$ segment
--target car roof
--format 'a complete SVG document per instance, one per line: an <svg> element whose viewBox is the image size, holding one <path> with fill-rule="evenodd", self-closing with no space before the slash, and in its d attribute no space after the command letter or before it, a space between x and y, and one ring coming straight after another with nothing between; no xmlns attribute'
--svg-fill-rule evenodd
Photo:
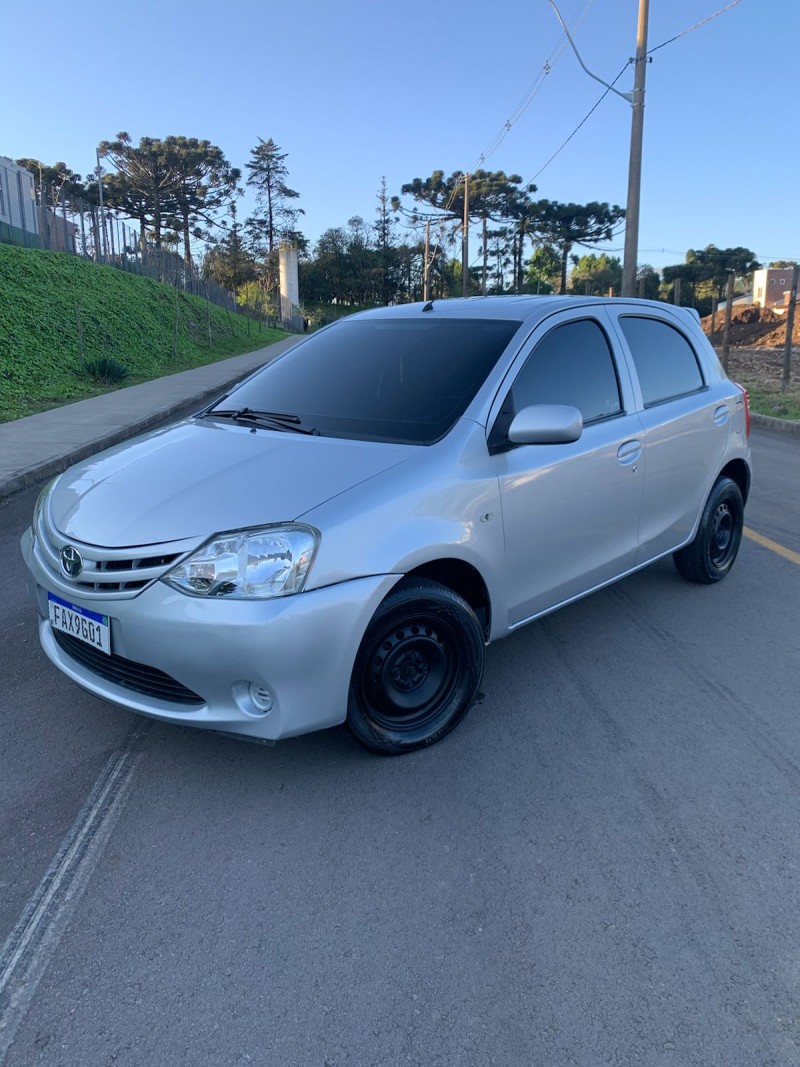
<svg viewBox="0 0 800 1067"><path fill-rule="evenodd" d="M598 297L578 297L570 295L507 295L444 299L434 299L426 304L422 302L395 305L372 309L352 315L352 319L377 318L391 319L419 317L422 313L433 321L435 316L448 319L490 319L537 322L556 311L576 307L620 303L621 298ZM678 310L669 305L655 301L625 298L625 303L658 312Z"/></svg>

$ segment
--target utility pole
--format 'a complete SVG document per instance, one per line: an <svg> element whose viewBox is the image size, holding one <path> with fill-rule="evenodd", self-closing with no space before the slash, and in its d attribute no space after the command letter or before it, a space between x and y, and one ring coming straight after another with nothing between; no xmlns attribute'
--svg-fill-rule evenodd
<svg viewBox="0 0 800 1067"><path fill-rule="evenodd" d="M105 258L106 252L105 246L106 244L105 221L103 198L102 171L100 162L99 149L96 149L97 173L99 200L99 214L101 235L100 248L100 252L101 258Z"/></svg>
<svg viewBox="0 0 800 1067"><path fill-rule="evenodd" d="M462 296L466 298L469 294L469 252L468 241L469 219L469 174L464 174L464 202L463 225L462 260Z"/></svg>
<svg viewBox="0 0 800 1067"><path fill-rule="evenodd" d="M734 286L735 276L733 271L729 271L727 280L725 313L723 337L722 365L727 374L729 364L730 338L730 331L734 293Z"/></svg>
<svg viewBox="0 0 800 1067"><path fill-rule="evenodd" d="M639 0L634 86L633 93L621 92L588 69L580 56L567 26L554 0L549 0L580 65L589 76L603 84L607 89L626 100L632 107L632 121L627 202L622 287L622 297L632 297L636 295L636 282L638 247L645 88L646 67L648 62L647 43L649 12L649 0Z"/></svg>
<svg viewBox="0 0 800 1067"><path fill-rule="evenodd" d="M793 334L795 311L798 293L798 276L799 268L797 263L794 263L789 303L786 316L786 333L781 391L784 392L789 388L791 371L791 365Z"/></svg>
<svg viewBox="0 0 800 1067"><path fill-rule="evenodd" d="M429 272L430 268L429 254L430 242L430 220L426 220L425 227L424 252L423 289L423 301L428 302L430 298Z"/></svg>
<svg viewBox="0 0 800 1067"><path fill-rule="evenodd" d="M649 0L639 0L634 86L632 108L632 120L623 266L622 297L633 297L636 293L642 159L646 69L648 60L647 53L647 43L649 12Z"/></svg>
<svg viewBox="0 0 800 1067"><path fill-rule="evenodd" d="M488 261L488 231L486 214L484 214L482 222L482 245L483 255L482 268L481 295L486 296L487 269Z"/></svg>

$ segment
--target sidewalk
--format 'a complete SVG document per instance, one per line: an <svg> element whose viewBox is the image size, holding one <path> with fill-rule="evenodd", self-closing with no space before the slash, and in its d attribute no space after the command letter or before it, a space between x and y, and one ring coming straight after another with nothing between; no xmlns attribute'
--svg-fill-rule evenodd
<svg viewBox="0 0 800 1067"><path fill-rule="evenodd" d="M274 344L256 351L98 396L7 423L0 423L0 499L63 471L73 463L141 432L191 404L203 405L301 339L297 336L291 336Z"/></svg>

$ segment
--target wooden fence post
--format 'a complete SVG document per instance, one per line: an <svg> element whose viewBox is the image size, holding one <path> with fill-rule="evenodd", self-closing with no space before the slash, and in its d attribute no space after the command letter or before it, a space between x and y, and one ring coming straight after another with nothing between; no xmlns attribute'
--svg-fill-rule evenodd
<svg viewBox="0 0 800 1067"><path fill-rule="evenodd" d="M729 338L732 310L734 290L734 274L730 271L727 280L725 319L723 338L723 345L722 364L725 371L728 371L729 360L730 338Z"/></svg>
<svg viewBox="0 0 800 1067"><path fill-rule="evenodd" d="M798 293L798 274L800 269L796 263L793 268L792 282L786 318L786 335L784 351L783 372L781 386L781 391L784 392L789 388L791 372L791 363L795 310Z"/></svg>

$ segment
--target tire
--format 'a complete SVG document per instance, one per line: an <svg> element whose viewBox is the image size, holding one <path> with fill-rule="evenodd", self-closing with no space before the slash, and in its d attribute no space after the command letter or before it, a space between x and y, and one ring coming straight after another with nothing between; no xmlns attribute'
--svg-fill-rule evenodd
<svg viewBox="0 0 800 1067"><path fill-rule="evenodd" d="M721 477L715 484L705 505L696 536L690 544L674 553L673 558L676 567L681 576L690 581L701 584L711 584L724 578L730 570L736 558L741 542L743 527L744 501L738 485L729 477Z"/></svg>
<svg viewBox="0 0 800 1067"><path fill-rule="evenodd" d="M475 699L482 676L484 661L484 636L481 624L469 604L451 589L432 581L411 579L400 582L378 608L361 643L353 668L345 727L360 745L382 755L398 755L431 746L455 727L466 714Z"/></svg>

